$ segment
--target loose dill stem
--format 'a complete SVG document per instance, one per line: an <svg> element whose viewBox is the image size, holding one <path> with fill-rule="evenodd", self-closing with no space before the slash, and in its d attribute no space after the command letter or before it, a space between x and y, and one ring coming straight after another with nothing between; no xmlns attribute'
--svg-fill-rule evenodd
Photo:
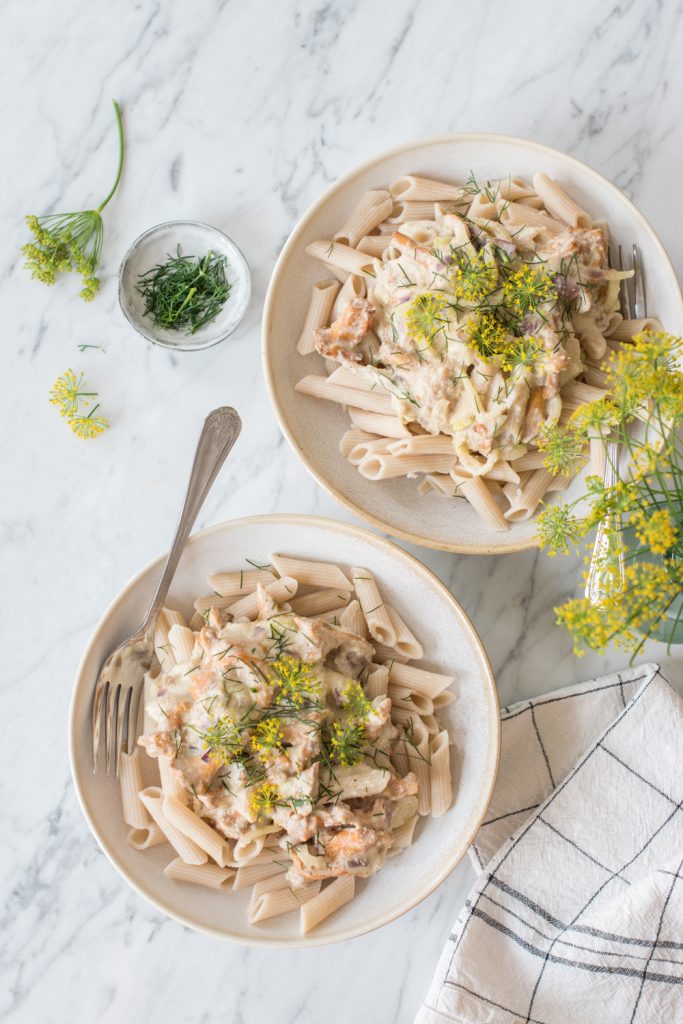
<svg viewBox="0 0 683 1024"><path fill-rule="evenodd" d="M192 334L216 317L230 294L231 286L226 277L227 257L210 251L202 258L183 255L179 244L176 256L169 256L167 261L154 267L140 275L137 288L145 302L144 315L151 317L155 326Z"/></svg>

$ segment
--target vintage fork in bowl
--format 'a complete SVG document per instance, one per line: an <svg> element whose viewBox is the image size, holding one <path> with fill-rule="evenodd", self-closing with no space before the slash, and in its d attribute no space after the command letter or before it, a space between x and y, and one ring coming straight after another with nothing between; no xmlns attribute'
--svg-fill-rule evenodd
<svg viewBox="0 0 683 1024"><path fill-rule="evenodd" d="M131 753L136 743L139 703L145 675L155 658L153 639L155 626L184 548L199 511L225 460L241 432L241 420L235 409L221 406L207 416L198 442L184 503L172 545L154 596L141 626L134 634L115 649L104 662L97 677L91 709L92 750L93 772L97 772L102 761L106 772L117 777L120 752Z"/></svg>
<svg viewBox="0 0 683 1024"><path fill-rule="evenodd" d="M585 596L593 604L600 604L604 598L621 591L624 586L624 557L620 542L622 528L621 515L608 515L600 522L594 543L586 581ZM647 317L645 283L639 251L634 243L632 247L631 267L625 267L621 244L616 247L610 246L609 259L610 267L620 270L633 269L633 277L625 279L620 282L620 311L625 319L643 319ZM611 435L605 439L605 464L603 481L606 488L615 486L619 477L619 442ZM616 572L607 557L613 546L618 546Z"/></svg>

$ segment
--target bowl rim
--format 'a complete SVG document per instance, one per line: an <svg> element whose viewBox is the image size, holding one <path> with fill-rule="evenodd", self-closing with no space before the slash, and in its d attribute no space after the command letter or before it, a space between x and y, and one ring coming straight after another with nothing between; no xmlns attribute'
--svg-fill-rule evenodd
<svg viewBox="0 0 683 1024"><path fill-rule="evenodd" d="M319 485L357 516L393 537L434 550L463 554L501 555L539 548L538 542L534 536L524 540L510 540L497 545L431 540L419 534L389 524L344 495L316 469L296 440L286 421L284 409L276 395L271 357L271 340L277 337L272 321L276 286L284 266L310 220L331 197L374 166L386 160L425 146L438 144L469 143L500 143L521 145L542 153L562 157L620 197L628 206L632 215L651 236L662 261L668 268L676 284L680 315L683 320L683 293L671 260L654 228L626 194L605 176L577 158L556 148L518 136L488 132L464 132L460 133L444 133L413 140L384 150L348 171L329 185L305 211L296 223L280 253L271 274L263 309L261 332L261 355L267 390L281 430L292 449Z"/></svg>
<svg viewBox="0 0 683 1024"><path fill-rule="evenodd" d="M134 574L108 605L95 626L79 663L71 693L68 723L68 741L70 770L77 799L88 826L98 845L117 872L137 893L159 910L186 927L223 940L256 947L279 948L311 947L331 944L369 933L401 917L429 896L452 872L466 854L486 814L493 794L500 759L501 729L500 713L496 683L487 653L480 637L463 607L442 581L416 557L387 538L379 536L363 527L319 515L275 513L244 517L225 521L198 531L188 541L188 547L196 540L222 531L256 524L316 526L362 539L388 551L392 556L401 558L445 598L473 646L482 667L488 723L495 749L489 752L487 763L488 779L480 814L461 844L458 856L450 859L446 867L421 890L409 897L399 909L380 914L368 925L349 927L339 934L330 937L311 935L288 939L229 935L209 925L199 924L175 909L162 905L118 863L115 851L100 833L98 825L89 811L86 796L82 788L79 773L88 772L77 752L77 693L85 684L84 673L94 647L109 618L128 598L142 578L151 570L162 565L165 554L155 557Z"/></svg>
<svg viewBox="0 0 683 1024"><path fill-rule="evenodd" d="M243 320L251 298L251 272L244 254L231 237L220 229L203 221L183 218L163 221L148 228L135 238L126 251L119 265L117 280L117 294L120 309L127 321L137 334L156 346L172 351L194 352L206 350L224 341L233 334ZM232 327L214 340L200 344L175 344L161 340L151 329L146 329L142 322L138 322L130 315L124 299L123 275L125 267L141 244L150 236L164 229L175 227L181 228L189 226L204 230L217 236L236 252L240 263L245 284L245 294L242 304L237 307L238 311L237 319Z"/></svg>

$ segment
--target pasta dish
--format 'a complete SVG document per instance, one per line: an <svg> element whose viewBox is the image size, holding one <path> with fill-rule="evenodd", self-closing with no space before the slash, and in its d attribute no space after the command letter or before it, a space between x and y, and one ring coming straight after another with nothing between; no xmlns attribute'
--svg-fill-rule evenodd
<svg viewBox="0 0 683 1024"><path fill-rule="evenodd" d="M448 733L439 726L434 712L449 703L451 678L408 664L424 655L420 643L395 609L383 602L375 579L367 569L353 568L348 574L338 566L275 554L268 568L217 574L209 579L216 593L196 600L194 618L187 626L179 612L164 608L154 640L160 669L145 679L145 730L138 743L159 766L160 786L142 787L139 752L121 759L124 818L131 826L130 841L139 848L169 841L178 855L165 869L172 879L219 887L253 885L249 919L254 923L297 909L305 933L353 896L356 877L369 877L410 844L419 814L441 815L451 803Z"/></svg>
<svg viewBox="0 0 683 1024"><path fill-rule="evenodd" d="M530 184L517 177L457 186L407 174L389 188L368 192L332 239L313 242L306 249L336 275L316 285L297 350L304 355L316 350L325 358L328 376L308 374L296 385L299 392L343 404L348 410L352 425L340 441L341 451L367 480L424 475L418 490L467 499L496 530L532 516L546 492L567 487L570 476L553 477L544 464L549 439L579 406L604 396L601 362L606 353L655 321L625 321L618 311L621 282L633 273L609 267L607 225L597 223L555 182L540 172Z"/></svg>

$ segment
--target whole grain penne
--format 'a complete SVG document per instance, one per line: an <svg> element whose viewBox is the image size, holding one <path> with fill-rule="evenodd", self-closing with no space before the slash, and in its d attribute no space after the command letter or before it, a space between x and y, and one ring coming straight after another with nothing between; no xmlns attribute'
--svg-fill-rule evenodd
<svg viewBox="0 0 683 1024"><path fill-rule="evenodd" d="M380 696L386 695L388 691L389 669L383 665L376 665L373 663L372 669L368 674L365 686L365 690L366 696L370 699Z"/></svg>
<svg viewBox="0 0 683 1024"><path fill-rule="evenodd" d="M330 322L332 309L335 299L340 289L340 283L335 279L328 279L313 285L310 303L302 332L297 343L297 351L303 355L315 351L315 331L321 327L327 327Z"/></svg>
<svg viewBox="0 0 683 1024"><path fill-rule="evenodd" d="M250 887L260 881L279 875L284 875L291 862L290 858L283 852L280 860L250 862L238 868L236 873L233 888L237 891Z"/></svg>
<svg viewBox="0 0 683 1024"><path fill-rule="evenodd" d="M271 560L281 577L289 576L295 578L300 586L312 586L322 589L339 589L349 591L353 589L350 581L341 568L333 563L296 558L280 554L271 555Z"/></svg>
<svg viewBox="0 0 683 1024"><path fill-rule="evenodd" d="M119 777L123 814L123 820L134 829L144 829L150 824L150 817L143 803L140 799L139 794L143 787L140 760L140 750L136 747L131 754L122 751L119 758Z"/></svg>
<svg viewBox="0 0 683 1024"><path fill-rule="evenodd" d="M187 661L191 660L194 646L194 631L188 627L178 624L173 624L168 631L168 641L172 647L176 663L180 664Z"/></svg>
<svg viewBox="0 0 683 1024"><path fill-rule="evenodd" d="M249 923L255 924L286 913L302 908L320 892L321 881L314 881L298 888L284 888L265 892L249 907Z"/></svg>
<svg viewBox="0 0 683 1024"><path fill-rule="evenodd" d="M425 670L414 666L395 662L390 669L390 683L400 686L413 693L420 693L433 699L453 685L454 677Z"/></svg>
<svg viewBox="0 0 683 1024"><path fill-rule="evenodd" d="M445 473L450 471L456 461L456 455L452 451L448 454L392 456L391 452L374 451L365 456L358 465L358 471L368 480L387 480L419 473Z"/></svg>
<svg viewBox="0 0 683 1024"><path fill-rule="evenodd" d="M551 235L560 234L566 229L561 222L544 212L537 210L532 207L514 202L510 202L500 214L500 219L503 224L516 228L528 225L534 227L543 229Z"/></svg>
<svg viewBox="0 0 683 1024"><path fill-rule="evenodd" d="M361 238L357 246L357 250L373 258L380 258L387 249L389 244L386 235L380 233L373 235L367 235Z"/></svg>
<svg viewBox="0 0 683 1024"><path fill-rule="evenodd" d="M424 435L413 435L396 440L391 443L388 450L392 455L401 456L434 455L451 455L455 458L452 436L444 435L436 435L426 434Z"/></svg>
<svg viewBox="0 0 683 1024"><path fill-rule="evenodd" d="M157 763L159 768L161 787L164 796L173 796L181 802L186 804L188 800L188 795L179 775L173 768L170 757L161 754L157 759Z"/></svg>
<svg viewBox="0 0 683 1024"><path fill-rule="evenodd" d="M477 512L493 529L501 531L509 529L509 525L503 513L489 492L484 481L479 477L474 477L469 480L462 480L459 485L460 494L465 497Z"/></svg>
<svg viewBox="0 0 683 1024"><path fill-rule="evenodd" d="M215 889L232 889L235 870L209 863L203 864L187 864L180 858L176 858L164 868L164 872L167 877L175 881L186 882L204 887Z"/></svg>
<svg viewBox="0 0 683 1024"><path fill-rule="evenodd" d="M383 438L405 438L411 436L408 429L397 416L372 412L357 408L349 407L348 412L354 426L369 433L377 435Z"/></svg>
<svg viewBox="0 0 683 1024"><path fill-rule="evenodd" d="M343 225L334 235L334 242L341 242L350 247L355 247L361 238L371 232L391 213L393 206L393 198L388 191L380 189L366 192Z"/></svg>
<svg viewBox="0 0 683 1024"><path fill-rule="evenodd" d="M420 201L403 201L399 202L394 206L390 216L386 218L387 222L391 224L402 224L408 221L422 221L435 219L435 202L427 200Z"/></svg>
<svg viewBox="0 0 683 1024"><path fill-rule="evenodd" d="M345 432L339 442L339 450L346 459L353 464L351 454L358 444L363 446L363 452L358 461L366 454L366 450L364 446L377 440L376 436L366 432L357 428L353 428Z"/></svg>
<svg viewBox="0 0 683 1024"><path fill-rule="evenodd" d="M167 818L163 809L163 791L158 787L148 787L140 792L140 798L151 816L183 861L190 864L204 864L208 859L207 853L183 832L175 827Z"/></svg>
<svg viewBox="0 0 683 1024"><path fill-rule="evenodd" d="M573 227L586 228L590 227L592 223L591 217L576 203L571 198L559 184L543 172L534 174L533 181L534 187L538 195L542 199L546 209L553 217Z"/></svg>
<svg viewBox="0 0 683 1024"><path fill-rule="evenodd" d="M392 705L399 709L408 711L422 717L428 714L433 714L434 707L432 699L423 694L417 693L412 693L409 689L395 685L389 685L388 694L392 701Z"/></svg>
<svg viewBox="0 0 683 1024"><path fill-rule="evenodd" d="M361 637L365 638L367 635L367 627L365 619L358 600L354 598L339 615L339 624L342 629Z"/></svg>
<svg viewBox="0 0 683 1024"><path fill-rule="evenodd" d="M393 411L391 395L387 392L367 391L357 388L351 388L330 382L328 378L314 375L307 375L294 385L297 392L348 406L390 416Z"/></svg>
<svg viewBox="0 0 683 1024"><path fill-rule="evenodd" d="M266 585L263 589L277 604L288 603L297 593L298 583L296 579L285 576ZM234 619L243 618L252 618L258 613L259 607L258 589L254 594L249 594L228 606L228 610Z"/></svg>
<svg viewBox="0 0 683 1024"><path fill-rule="evenodd" d="M365 568L354 567L351 572L356 595L365 618L370 636L378 642L392 647L396 646L396 632L375 579L371 572Z"/></svg>
<svg viewBox="0 0 683 1024"><path fill-rule="evenodd" d="M313 242L306 246L306 252L332 268L370 280L375 276L372 266L372 260L365 254L345 244L331 240L322 240Z"/></svg>
<svg viewBox="0 0 683 1024"><path fill-rule="evenodd" d="M663 327L660 321L655 318L649 317L641 319L622 319L607 332L609 338L618 341L631 341L635 335L648 331L659 332L663 331Z"/></svg>
<svg viewBox="0 0 683 1024"><path fill-rule="evenodd" d="M310 617L322 614L329 611L345 608L348 604L351 596L351 590L324 589L316 591L294 599L291 603L292 610L297 615ZM349 581L348 586L352 587Z"/></svg>
<svg viewBox="0 0 683 1024"><path fill-rule="evenodd" d="M163 812L166 818L178 831L182 833L198 847L206 852L219 866L224 867L232 860L232 852L229 841L215 830L196 814L179 799L173 796L165 796L163 802Z"/></svg>
<svg viewBox="0 0 683 1024"><path fill-rule="evenodd" d="M538 506L553 480L553 474L546 468L533 471L530 477L518 493L509 510L504 513L506 519L512 522L522 521L531 517Z"/></svg>
<svg viewBox="0 0 683 1024"><path fill-rule="evenodd" d="M331 317L332 321L338 318L340 314L351 301L358 298L363 298L366 294L366 279L358 275L350 274L343 283L333 305Z"/></svg>
<svg viewBox="0 0 683 1024"><path fill-rule="evenodd" d="M410 660L421 660L424 656L424 650L422 645L417 639L412 631L401 617L395 608L387 604L387 610L396 634L396 639L395 646L398 651L403 654Z"/></svg>
<svg viewBox="0 0 683 1024"><path fill-rule="evenodd" d="M338 878L303 903L300 914L300 925L302 935L306 935L331 915L353 899L355 888L355 880L352 874Z"/></svg>
<svg viewBox="0 0 683 1024"><path fill-rule="evenodd" d="M137 850L145 850L164 843L168 842L166 835L154 821L150 821L144 827L130 828L127 834L127 840L128 844Z"/></svg>
<svg viewBox="0 0 683 1024"><path fill-rule="evenodd" d="M446 200L457 203L464 202L469 203L469 195L466 188L415 175L409 174L399 178L391 185L389 190L395 201L423 201L427 200L432 202Z"/></svg>
<svg viewBox="0 0 683 1024"><path fill-rule="evenodd" d="M429 772L430 779L431 811L432 816L438 817L444 814L450 806L452 801L452 786L450 766L450 750L448 732L442 731L431 739L430 748L431 762Z"/></svg>
<svg viewBox="0 0 683 1024"><path fill-rule="evenodd" d="M245 596L254 592L258 583L267 584L273 582L274 574L270 568L245 570L237 572L227 572L214 574L208 577L209 586L220 596L228 598L235 598Z"/></svg>

